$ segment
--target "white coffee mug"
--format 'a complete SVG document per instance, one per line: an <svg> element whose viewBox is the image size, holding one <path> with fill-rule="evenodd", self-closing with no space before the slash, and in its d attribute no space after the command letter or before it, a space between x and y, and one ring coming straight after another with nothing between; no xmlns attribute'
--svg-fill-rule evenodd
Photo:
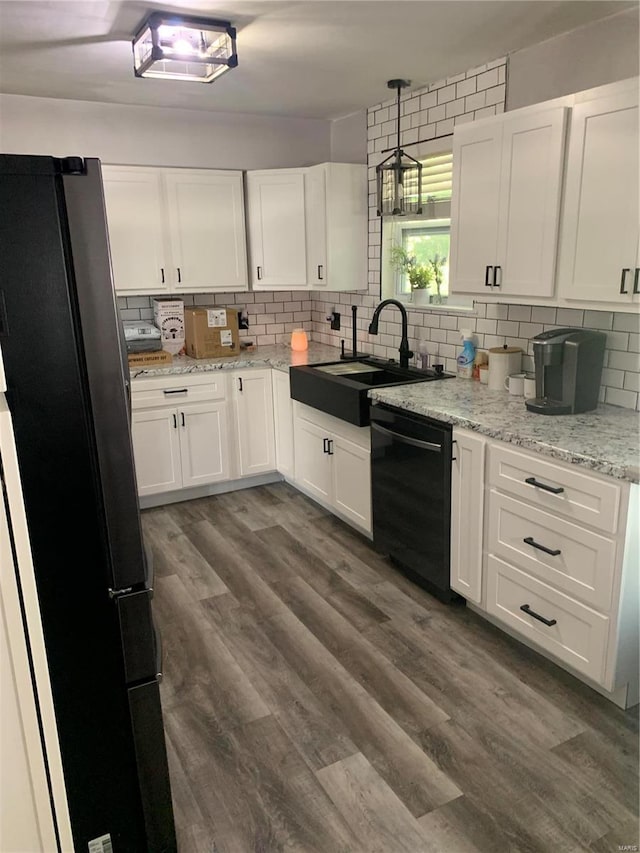
<svg viewBox="0 0 640 853"><path fill-rule="evenodd" d="M505 389L509 391L509 394L517 396L524 396L524 387L525 373L517 373L515 374L511 374L505 379L504 384Z"/></svg>
<svg viewBox="0 0 640 853"><path fill-rule="evenodd" d="M535 375L531 373L526 373L524 380L524 397L527 399L536 398L536 388Z"/></svg>

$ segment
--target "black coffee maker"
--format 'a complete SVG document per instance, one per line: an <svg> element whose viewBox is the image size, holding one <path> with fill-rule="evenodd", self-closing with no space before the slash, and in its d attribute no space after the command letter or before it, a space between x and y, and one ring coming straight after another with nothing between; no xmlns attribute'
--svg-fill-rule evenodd
<svg viewBox="0 0 640 853"><path fill-rule="evenodd" d="M592 410L597 407L606 340L606 335L601 332L584 329L559 328L541 333L533 338L533 346L536 383L536 398L526 400L526 408L533 412L549 415L573 414Z"/></svg>

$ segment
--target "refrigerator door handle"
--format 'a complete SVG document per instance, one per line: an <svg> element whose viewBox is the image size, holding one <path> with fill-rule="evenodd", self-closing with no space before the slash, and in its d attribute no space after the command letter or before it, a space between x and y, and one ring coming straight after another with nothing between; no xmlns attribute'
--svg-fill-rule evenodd
<svg viewBox="0 0 640 853"><path fill-rule="evenodd" d="M153 625L156 660L156 672L155 676L159 684L163 680L163 647L161 634L152 616Z"/></svg>

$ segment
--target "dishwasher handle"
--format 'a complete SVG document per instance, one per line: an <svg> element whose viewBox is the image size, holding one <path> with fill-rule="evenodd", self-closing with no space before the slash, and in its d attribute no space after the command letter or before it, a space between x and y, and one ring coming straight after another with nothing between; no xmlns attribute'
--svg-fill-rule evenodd
<svg viewBox="0 0 640 853"><path fill-rule="evenodd" d="M441 453L443 448L440 444L426 441L407 436L384 427L372 421L370 425L372 429L389 436L398 442L421 448L432 452Z"/></svg>

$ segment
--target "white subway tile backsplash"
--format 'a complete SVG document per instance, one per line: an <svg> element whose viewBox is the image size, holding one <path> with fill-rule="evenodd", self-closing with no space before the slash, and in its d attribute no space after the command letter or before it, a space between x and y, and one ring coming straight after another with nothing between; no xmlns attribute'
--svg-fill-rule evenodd
<svg viewBox="0 0 640 853"><path fill-rule="evenodd" d="M504 103L506 89L505 84L502 84L491 88L486 91L486 106L495 105L500 103Z"/></svg>
<svg viewBox="0 0 640 853"><path fill-rule="evenodd" d="M128 308L120 310L120 315L122 320L140 320L140 309L136 308Z"/></svg>
<svg viewBox="0 0 640 853"><path fill-rule="evenodd" d="M477 332L484 334L493 334L495 335L498 331L497 324L498 326L498 321L494 319L481 319L479 318L476 323L476 328ZM512 324L516 326L518 324Z"/></svg>
<svg viewBox="0 0 640 853"><path fill-rule="evenodd" d="M628 350L634 352L640 352L640 335L636 334L629 334Z"/></svg>
<svg viewBox="0 0 640 853"><path fill-rule="evenodd" d="M457 98L461 98L476 93L476 77L472 77L459 82L456 86L456 94Z"/></svg>
<svg viewBox="0 0 640 853"><path fill-rule="evenodd" d="M485 107L485 100L486 96L484 91L467 96L465 99L465 111L469 112Z"/></svg>
<svg viewBox="0 0 640 853"><path fill-rule="evenodd" d="M464 98L460 98L452 101L446 104L446 117L451 118L455 117L464 113L465 109L465 102Z"/></svg>
<svg viewBox="0 0 640 853"><path fill-rule="evenodd" d="M616 370L607 367L602 370L601 384L605 386L616 388L622 388L624 384L624 379L625 375L624 371Z"/></svg>
<svg viewBox="0 0 640 853"><path fill-rule="evenodd" d="M519 337L524 338L531 339L543 331L543 325L541 324L521 322L519 325Z"/></svg>
<svg viewBox="0 0 640 853"><path fill-rule="evenodd" d="M640 353L634 353L615 351L609 351L608 367L633 372L640 373Z"/></svg>
<svg viewBox="0 0 640 853"><path fill-rule="evenodd" d="M421 95L420 100L420 109L423 111L429 108L437 105L437 93L436 91Z"/></svg>
<svg viewBox="0 0 640 853"><path fill-rule="evenodd" d="M509 305L508 319L513 321L514 320L521 322L529 322L531 319L531 306L515 305Z"/></svg>
<svg viewBox="0 0 640 853"><path fill-rule="evenodd" d="M537 306L532 308L531 317L532 322L547 324L548 323L552 324L556 322L556 307L541 307Z"/></svg>
<svg viewBox="0 0 640 853"><path fill-rule="evenodd" d="M588 328L604 330L608 330L612 329L613 321L613 312L585 310L584 315L584 326Z"/></svg>
<svg viewBox="0 0 640 853"><path fill-rule="evenodd" d="M565 326L569 327L576 326L580 327L583 326L584 320L584 311L579 309L557 308L556 323L560 326Z"/></svg>
<svg viewBox="0 0 640 853"><path fill-rule="evenodd" d="M637 334L640 333L640 314L616 313L614 316L613 329L617 331L629 332Z"/></svg>
<svg viewBox="0 0 640 853"><path fill-rule="evenodd" d="M496 115L496 105L488 106L481 109L475 111L475 119L480 119L490 117Z"/></svg>
<svg viewBox="0 0 640 853"><path fill-rule="evenodd" d="M606 345L609 350L628 351L628 346L629 337L628 333L622 332L607 332L607 341Z"/></svg>
<svg viewBox="0 0 640 853"><path fill-rule="evenodd" d="M454 127L454 119L452 118L437 122L436 127L436 136L443 136L448 134L453 133Z"/></svg>
<svg viewBox="0 0 640 853"><path fill-rule="evenodd" d="M497 322L497 334L502 335L515 337L519 335L519 322L512 320L507 321L503 320Z"/></svg>
<svg viewBox="0 0 640 853"><path fill-rule="evenodd" d="M438 100L438 104L442 104L455 99L456 95L456 89L455 85L451 85L438 89L437 94Z"/></svg>
<svg viewBox="0 0 640 853"><path fill-rule="evenodd" d="M506 320L508 315L508 305L486 303L486 317L490 319L495 319Z"/></svg>
<svg viewBox="0 0 640 853"><path fill-rule="evenodd" d="M638 401L638 394L635 392L608 387L606 387L605 402L609 404L635 409Z"/></svg>
<svg viewBox="0 0 640 853"><path fill-rule="evenodd" d="M488 89L498 85L498 71L496 67L478 75L476 83L478 91Z"/></svg>
<svg viewBox="0 0 640 853"><path fill-rule="evenodd" d="M624 377L624 388L631 391L640 392L640 373L630 372L625 372Z"/></svg>
<svg viewBox="0 0 640 853"><path fill-rule="evenodd" d="M442 104L432 108L428 110L428 119L429 123L437 122L446 118L446 107Z"/></svg>

